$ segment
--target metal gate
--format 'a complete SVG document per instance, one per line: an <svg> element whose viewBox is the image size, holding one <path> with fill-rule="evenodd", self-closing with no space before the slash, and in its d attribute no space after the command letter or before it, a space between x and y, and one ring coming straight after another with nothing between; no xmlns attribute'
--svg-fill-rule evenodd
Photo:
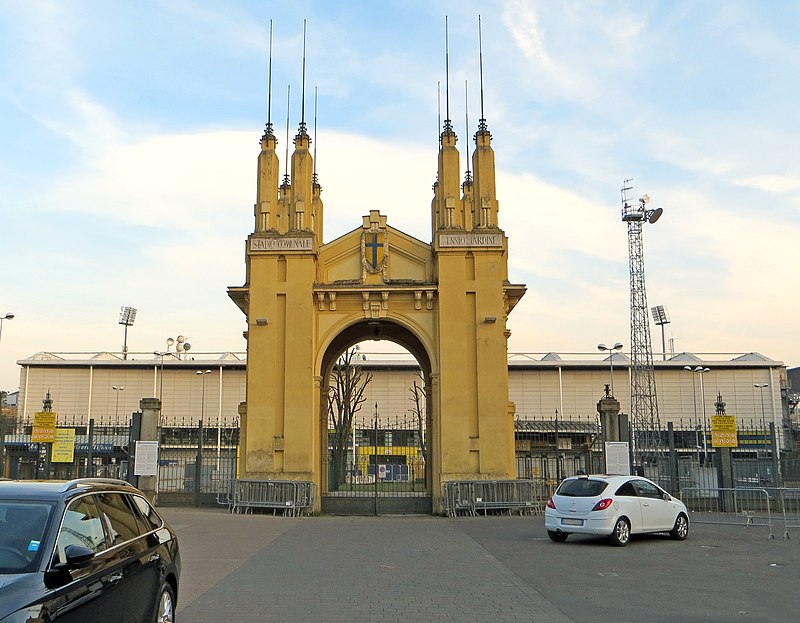
<svg viewBox="0 0 800 623"><path fill-rule="evenodd" d="M378 418L371 416L357 418L345 447L334 447L335 431L329 431L329 440L324 469L327 476L327 491L320 497L323 513L362 515L393 514L432 514L432 504L426 458L427 454L425 422L412 414L401 418Z"/></svg>

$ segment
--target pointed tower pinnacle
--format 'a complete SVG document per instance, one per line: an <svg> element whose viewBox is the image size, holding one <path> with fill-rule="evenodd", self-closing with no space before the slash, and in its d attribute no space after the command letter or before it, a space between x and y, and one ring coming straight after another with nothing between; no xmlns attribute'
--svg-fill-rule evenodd
<svg viewBox="0 0 800 623"><path fill-rule="evenodd" d="M289 155L288 151L289 139L291 85L287 85L287 102L286 125L286 138L284 168L284 175L279 190L278 211L276 217L277 229L279 233L284 234L289 230L290 226L289 214L292 194L292 187L288 171Z"/></svg>
<svg viewBox="0 0 800 623"><path fill-rule="evenodd" d="M467 168L464 179L461 187L462 191L461 206L464 217L464 228L468 231L473 230L474 207L473 186L473 180L470 168L469 145L467 140L466 149L466 159ZM468 83L465 79L465 136L469 137L468 89Z"/></svg>
<svg viewBox="0 0 800 623"><path fill-rule="evenodd" d="M272 63L272 20L270 22L269 63L268 86L267 121L264 133L261 138L261 150L258 158L257 169L257 199L254 207L255 225L254 231L259 232L277 229L276 214L278 203L278 186L280 174L279 167L279 161L276 153L277 139L274 134L271 119Z"/></svg>
<svg viewBox="0 0 800 623"><path fill-rule="evenodd" d="M475 228L498 228L498 213L499 207L496 197L495 166L495 158L491 143L492 137L485 119L484 108L483 69L481 24L479 15L479 55L481 106L481 116L479 120L478 129L474 137L476 147L472 157L474 177L474 194L473 223Z"/></svg>
<svg viewBox="0 0 800 623"><path fill-rule="evenodd" d="M438 170L434 214L434 229L464 229L463 211L460 198L460 175L459 154L456 146L457 140L450 117L449 100L449 42L446 16L446 116L443 130L440 136L440 148L438 158Z"/></svg>
<svg viewBox="0 0 800 623"><path fill-rule="evenodd" d="M313 160L310 150L311 139L307 132L305 120L305 92L306 46L306 21L304 20L303 69L301 99L301 120L298 131L294 139L295 150L292 155L291 162L292 196L289 211L289 231L295 231L312 230L313 178Z"/></svg>
<svg viewBox="0 0 800 623"><path fill-rule="evenodd" d="M313 162L312 185L312 209L311 228L315 233L320 244L323 242L323 226L324 222L323 215L323 203L321 197L321 193L322 189L319 183L316 171L317 167L317 158L316 154L317 136L318 100L318 90L315 86L314 109L314 139Z"/></svg>

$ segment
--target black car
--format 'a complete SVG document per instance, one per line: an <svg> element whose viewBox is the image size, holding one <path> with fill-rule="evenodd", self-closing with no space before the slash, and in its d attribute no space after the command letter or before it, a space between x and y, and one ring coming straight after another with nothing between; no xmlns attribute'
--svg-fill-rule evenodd
<svg viewBox="0 0 800 623"><path fill-rule="evenodd" d="M177 537L141 492L124 481L100 479L80 479L71 481L0 481L0 623L95 622L147 623L174 622L180 570L180 561Z"/></svg>

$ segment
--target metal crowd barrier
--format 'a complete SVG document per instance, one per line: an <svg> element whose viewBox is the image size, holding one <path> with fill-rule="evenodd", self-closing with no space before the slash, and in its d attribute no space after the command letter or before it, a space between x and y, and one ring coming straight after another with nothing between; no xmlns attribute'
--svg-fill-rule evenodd
<svg viewBox="0 0 800 623"><path fill-rule="evenodd" d="M783 509L784 529L784 540L789 540L789 528L795 529L800 528L800 488L786 488L781 490L781 504Z"/></svg>
<svg viewBox="0 0 800 623"><path fill-rule="evenodd" d="M251 513L256 509L262 509L271 510L273 515L279 514L293 517L310 514L316 498L316 492L314 484L308 481L253 480L248 479L231 480L225 500L231 513Z"/></svg>
<svg viewBox="0 0 800 623"><path fill-rule="evenodd" d="M448 481L443 484L443 492L446 514L452 517L465 515L470 516L484 515L496 513L542 514L544 502L547 498L546 487L543 482L535 480L490 480L485 481Z"/></svg>
<svg viewBox="0 0 800 623"><path fill-rule="evenodd" d="M773 515L774 499L766 488L713 488L687 487L682 489L679 496L691 513L691 522L717 524L768 527L770 539L774 538L773 527Z"/></svg>

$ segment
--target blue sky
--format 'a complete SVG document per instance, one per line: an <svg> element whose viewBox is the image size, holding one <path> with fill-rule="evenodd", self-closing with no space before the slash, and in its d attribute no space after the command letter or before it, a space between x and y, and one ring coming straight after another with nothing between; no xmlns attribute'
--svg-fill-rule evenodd
<svg viewBox="0 0 800 623"><path fill-rule="evenodd" d="M479 116L477 15L482 15L485 109L496 150L501 224L510 239L510 278L529 290L509 319L511 352L592 352L597 342L629 341L627 234L620 217L619 190L624 178L633 178L634 196L648 193L665 216L644 231L648 301L668 306L675 352L738 353L757 351L791 365L800 365L797 268L800 263L800 114L800 5L793 2L448 2L218 2L187 0L138 2L5 0L0 3L0 191L3 223L0 314L17 314L4 324L0 349L0 388L16 389L19 376L15 361L41 351L117 351L121 349L120 305L140 310L127 342L133 352L163 349L165 338L185 334L198 352L244 351L244 318L226 295L226 287L244 282L244 239L251 230L258 142L266 120L269 20L274 22L272 115L284 161L287 85L291 85L290 128L294 135L300 116L303 18L308 20L305 120L313 124L313 88L319 89L317 165L325 203L326 241L358 226L368 209L381 209L393 226L429 242L431 184L436 176L437 82L444 84L444 19L450 17L450 110L462 151L466 137L464 83L468 81L470 134Z"/></svg>

